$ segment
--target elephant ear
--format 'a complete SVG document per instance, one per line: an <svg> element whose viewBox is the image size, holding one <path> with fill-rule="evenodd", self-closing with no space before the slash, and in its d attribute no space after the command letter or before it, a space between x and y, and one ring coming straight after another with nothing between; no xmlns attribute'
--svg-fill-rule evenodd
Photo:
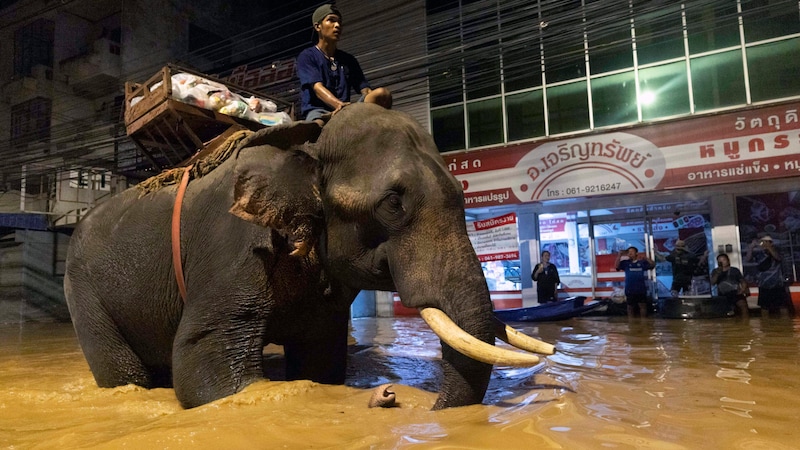
<svg viewBox="0 0 800 450"><path fill-rule="evenodd" d="M254 133L242 141L239 148L263 145L269 145L283 149L287 149L296 146L302 145L308 142L316 142L323 128L315 122L298 121L272 127L268 127L260 130Z"/></svg>
<svg viewBox="0 0 800 450"><path fill-rule="evenodd" d="M297 148L283 149L270 145L261 145L240 149L238 154L234 171L234 202L229 212L242 219L262 226L275 229L292 241L294 248L293 255L305 256L314 245L322 229L322 204L318 186L319 172L317 161L306 153Z"/></svg>

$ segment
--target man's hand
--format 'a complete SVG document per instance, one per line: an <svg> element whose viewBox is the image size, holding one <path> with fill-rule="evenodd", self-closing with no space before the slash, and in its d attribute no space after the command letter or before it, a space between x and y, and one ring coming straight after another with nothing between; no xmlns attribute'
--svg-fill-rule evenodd
<svg viewBox="0 0 800 450"><path fill-rule="evenodd" d="M337 106L331 114L334 115L340 111L346 106L352 104L349 102L339 102L338 106Z"/></svg>
<svg viewBox="0 0 800 450"><path fill-rule="evenodd" d="M314 83L313 89L316 96L321 100L328 105L333 108L332 115L338 112L347 105L351 103L341 101L324 86L321 82Z"/></svg>

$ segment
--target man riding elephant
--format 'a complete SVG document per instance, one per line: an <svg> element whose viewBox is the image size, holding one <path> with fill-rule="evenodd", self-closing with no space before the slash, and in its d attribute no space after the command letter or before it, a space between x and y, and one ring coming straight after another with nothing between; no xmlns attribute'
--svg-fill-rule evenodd
<svg viewBox="0 0 800 450"><path fill-rule="evenodd" d="M240 145L216 169L188 181L180 210L175 210L177 187L172 185L145 193L134 187L94 208L75 229L66 262L65 293L79 341L99 387L110 387L132 383L149 388L173 386L183 407L194 407L237 392L262 377L262 349L269 343L284 345L287 379L308 379L325 383L343 383L345 378L349 308L359 289L398 291L404 305L416 308L442 339L443 382L434 409L482 402L494 364L534 365L537 356L493 347L495 335L523 349L552 353L554 347L531 339L495 321L484 276L466 232L461 184L449 173L430 135L407 115L371 104L352 104L334 116L322 131L314 122L300 122L259 132ZM179 280L185 282L185 300L181 299ZM178 253L174 264L173 236ZM177 214L179 226L171 232Z"/></svg>

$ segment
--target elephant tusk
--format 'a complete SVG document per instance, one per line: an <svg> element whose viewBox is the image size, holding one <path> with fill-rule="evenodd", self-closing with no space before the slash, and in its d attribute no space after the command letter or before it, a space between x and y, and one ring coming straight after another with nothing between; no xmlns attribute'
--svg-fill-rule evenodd
<svg viewBox="0 0 800 450"><path fill-rule="evenodd" d="M503 365L523 367L534 366L540 362L539 356L498 348L479 340L462 329L457 325L441 310L434 308L424 308L419 311L423 319L440 339L462 354L478 361L494 365Z"/></svg>
<svg viewBox="0 0 800 450"><path fill-rule="evenodd" d="M494 317L495 324L496 336L501 340L517 348L528 351L542 354L551 355L555 353L555 349L554 345L547 343L531 337L513 328Z"/></svg>

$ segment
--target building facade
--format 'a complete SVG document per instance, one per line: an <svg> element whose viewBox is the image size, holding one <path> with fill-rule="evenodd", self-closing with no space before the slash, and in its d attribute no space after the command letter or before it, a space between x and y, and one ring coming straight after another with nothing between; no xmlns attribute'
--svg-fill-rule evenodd
<svg viewBox="0 0 800 450"><path fill-rule="evenodd" d="M267 13L246 2L206 0L194 1L70 1L4 1L0 13L0 199L0 322L69 320L62 287L66 252L72 228L93 206L155 172L155 167L127 136L123 119L125 81L143 82L169 62L199 68L223 67L275 48L264 45L275 42L276 23L297 24L273 16L270 28L257 28Z"/></svg>
<svg viewBox="0 0 800 450"><path fill-rule="evenodd" d="M753 243L769 234L782 251L785 281L797 302L798 240L795 205L800 137L797 116L800 105L800 13L797 2L726 0L674 2L622 1L461 1L427 2L427 46L434 62L430 71L431 131L451 168L464 187L468 215L478 220L514 214L519 232L519 260L513 253L498 261L488 250L487 275L506 288L496 293L506 306L527 306L536 302L530 271L544 249L550 251L560 270L564 295L620 296L622 276L612 268L618 251L634 245L658 261L652 284L652 295L669 295L672 273L665 259L677 240L684 240L701 259L695 286L699 293L709 292L707 277L718 253L729 253L734 265L743 268L757 296L757 262L762 254ZM520 292L517 303L507 301L509 292Z"/></svg>
<svg viewBox="0 0 800 450"><path fill-rule="evenodd" d="M500 307L536 303L530 271L542 249L550 250L561 273L564 295L611 296L620 288L620 276L609 267L609 255L630 244L659 259L681 238L713 268L715 255L723 250L753 280L758 251L749 252L751 241L770 233L783 253L787 285L796 280L800 216L796 187L800 141L797 113L800 102L800 14L796 0L702 0L667 3L651 1L389 0L380 6L345 0L336 2L344 15L345 31L341 47L357 56L372 83L393 90L396 108L409 113L430 130L445 160L464 187L469 222L508 216L516 223L517 250L485 258L486 276ZM152 165L126 134L122 117L125 81L145 81L167 63L178 63L293 102L298 93L292 70L294 56L312 41L310 15L319 2L302 1L264 7L241 1L117 1L7 1L0 13L0 92L0 189L0 321L64 319L66 308L59 288L68 237L73 226L94 205L154 172ZM368 294L380 316L400 311L387 293ZM671 280L670 265L660 262L652 285L659 293Z"/></svg>

